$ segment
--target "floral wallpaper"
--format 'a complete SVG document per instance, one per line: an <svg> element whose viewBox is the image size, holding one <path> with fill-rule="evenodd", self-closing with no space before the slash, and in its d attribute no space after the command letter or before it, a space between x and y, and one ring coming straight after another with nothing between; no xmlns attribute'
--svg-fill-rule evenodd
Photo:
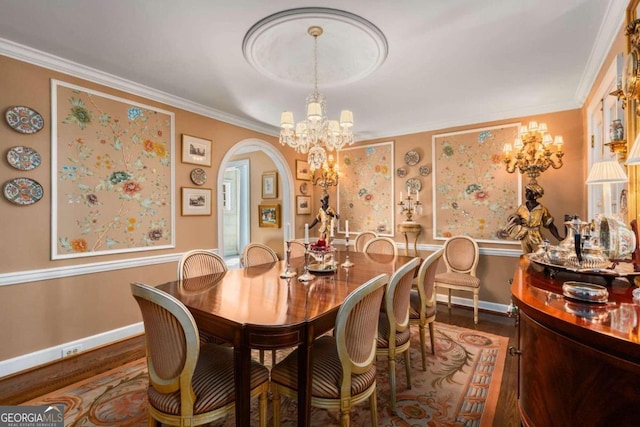
<svg viewBox="0 0 640 427"><path fill-rule="evenodd" d="M52 258L66 258L174 247L174 208L173 175L174 117L173 113L57 81L52 81L52 126L53 219Z"/></svg>
<svg viewBox="0 0 640 427"><path fill-rule="evenodd" d="M344 233L344 221L349 219L349 231L357 233L373 229L382 235L392 236L394 232L393 185L393 141L361 147L344 149L340 151L339 160L340 180L338 188L338 211L340 215L340 231Z"/></svg>
<svg viewBox="0 0 640 427"><path fill-rule="evenodd" d="M433 136L432 144L434 167L433 177L434 211L433 222L434 238L443 240L454 235L468 235L479 241L513 244L518 242L501 240L499 236L500 231L506 223L506 218L517 209L521 201L520 174L507 174L502 158L504 144L513 142L517 135L519 124L437 135Z"/></svg>

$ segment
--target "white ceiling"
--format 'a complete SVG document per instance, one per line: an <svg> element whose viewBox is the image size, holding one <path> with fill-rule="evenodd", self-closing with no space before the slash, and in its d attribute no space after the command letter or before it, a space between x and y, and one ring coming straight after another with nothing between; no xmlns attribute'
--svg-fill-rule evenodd
<svg viewBox="0 0 640 427"><path fill-rule="evenodd" d="M329 0L315 2L286 0L0 0L0 53L110 85L235 124L276 135L281 111L289 109L299 118L303 114L305 99L312 89L312 76L307 85L269 77L258 72L243 56L242 45L245 34L257 22L270 15L288 9L313 6L341 9L363 17L383 32L388 44L388 57L377 70L357 81L322 85L323 67L332 67L331 52L322 52L322 37L318 39L319 59L319 89L327 98L328 116L335 119L343 108L354 110L356 140L377 138L581 107L623 21L627 0ZM291 63L313 62L312 39L306 34L299 35L310 43L309 51L291 49Z"/></svg>

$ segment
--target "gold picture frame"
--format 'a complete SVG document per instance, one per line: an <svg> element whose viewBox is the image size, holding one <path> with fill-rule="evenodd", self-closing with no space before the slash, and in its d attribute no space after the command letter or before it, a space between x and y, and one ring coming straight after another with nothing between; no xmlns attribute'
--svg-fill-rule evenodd
<svg viewBox="0 0 640 427"><path fill-rule="evenodd" d="M278 197L278 173L274 171L272 172L267 172L263 173L262 178L262 199L274 199Z"/></svg>
<svg viewBox="0 0 640 427"><path fill-rule="evenodd" d="M207 166L211 166L212 150L212 141L207 139L197 137L185 134L182 134L182 162L185 163L201 165Z"/></svg>
<svg viewBox="0 0 640 427"><path fill-rule="evenodd" d="M272 228L280 228L281 219L280 210L280 204L259 204L258 209L259 227Z"/></svg>
<svg viewBox="0 0 640 427"><path fill-rule="evenodd" d="M311 175L309 163L306 161L297 159L296 162L296 179L301 180L307 181L311 181Z"/></svg>
<svg viewBox="0 0 640 427"><path fill-rule="evenodd" d="M211 215L211 189L184 187L182 189L182 216L207 216Z"/></svg>
<svg viewBox="0 0 640 427"><path fill-rule="evenodd" d="M311 214L311 196L303 195L296 195L296 215L306 215Z"/></svg>

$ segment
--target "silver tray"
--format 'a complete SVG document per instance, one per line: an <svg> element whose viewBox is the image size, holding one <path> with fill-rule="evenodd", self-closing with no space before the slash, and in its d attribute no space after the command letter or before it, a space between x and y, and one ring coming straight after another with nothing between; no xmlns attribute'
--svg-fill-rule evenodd
<svg viewBox="0 0 640 427"><path fill-rule="evenodd" d="M337 269L336 263L331 264L327 264L323 266L322 263L311 263L308 268L310 272L317 273L328 273L335 272Z"/></svg>
<svg viewBox="0 0 640 427"><path fill-rule="evenodd" d="M573 299L587 302L604 303L608 301L609 294L606 287L594 284L584 282L572 281L568 281L563 284L562 288L564 296Z"/></svg>
<svg viewBox="0 0 640 427"><path fill-rule="evenodd" d="M616 264L612 263L615 267L613 269L609 268L582 268L564 265L553 264L547 261L541 259L533 253L523 255L534 263L545 267L545 269L549 271L551 276L553 277L559 272L563 271L581 274L598 276L604 278L609 283L618 278L622 278L627 279L633 285L633 278L640 275L640 271L634 271L634 265L630 262L624 262Z"/></svg>

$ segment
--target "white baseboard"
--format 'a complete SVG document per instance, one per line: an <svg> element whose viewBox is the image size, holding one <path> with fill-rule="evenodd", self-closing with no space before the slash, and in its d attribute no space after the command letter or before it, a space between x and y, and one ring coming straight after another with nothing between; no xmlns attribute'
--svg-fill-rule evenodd
<svg viewBox="0 0 640 427"><path fill-rule="evenodd" d="M508 314L509 305L500 304L491 302L483 301L479 301L479 308L485 310L503 314ZM452 304L467 307L473 308L473 299L452 296L451 300ZM436 298L438 302L448 303L448 298L446 294L437 294Z"/></svg>
<svg viewBox="0 0 640 427"><path fill-rule="evenodd" d="M0 361L0 378L12 374L31 368L57 360L62 358L62 353L64 348L82 345L82 351L86 351L103 345L112 343L144 332L144 327L142 322L81 339L69 342L35 352L23 355L10 359Z"/></svg>

